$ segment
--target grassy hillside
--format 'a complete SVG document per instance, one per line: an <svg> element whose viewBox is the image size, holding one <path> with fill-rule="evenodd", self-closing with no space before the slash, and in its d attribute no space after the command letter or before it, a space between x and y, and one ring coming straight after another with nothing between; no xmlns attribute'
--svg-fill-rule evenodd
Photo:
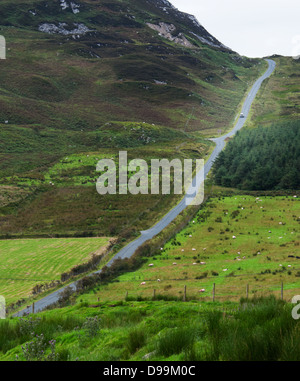
<svg viewBox="0 0 300 381"><path fill-rule="evenodd" d="M173 197L131 198L101 199L96 192L94 180L97 176L94 160L87 163L84 157L116 157L119 150L129 150L129 156L143 158L205 158L212 149L212 143L202 137L218 134L230 128L238 111L238 107L250 85L266 68L266 62L241 57L221 44L190 16L182 13L160 0L142 1L67 1L16 0L0 2L1 30L7 41L7 59L0 61L0 194L8 195L0 198L0 235L5 236L32 236L46 233L68 235L76 234L115 235L128 228L139 229L141 216L150 227L177 199ZM149 27L148 23L174 25L173 37L182 37L172 41ZM67 157L78 161L76 166L67 162ZM190 43L186 46L180 43L183 37ZM14 189L21 197L11 196Z"/></svg>
<svg viewBox="0 0 300 381"><path fill-rule="evenodd" d="M143 266L138 270L121 275L112 283L100 285L89 294L81 296L82 300L94 303L99 298L104 301L113 300L123 300L127 291L129 296L135 298L152 298L154 288L158 295L183 299L184 286L187 286L187 297L203 301L211 301L213 284L216 284L216 301L237 301L241 297L246 295L246 286L249 285L249 295L266 295L273 294L280 296L281 285L283 281L286 301L296 294L299 287L300 264L299 253L300 236L299 229L299 199L292 196L251 196L234 194L228 197L211 198L186 228L181 231L164 246L149 257L145 255Z"/></svg>
<svg viewBox="0 0 300 381"><path fill-rule="evenodd" d="M276 123L283 124L287 121L292 120L292 121L299 120L300 105L299 98L300 75L299 74L300 61L289 57L283 57L277 56L271 58L274 59L277 65L274 74L263 83L260 91L254 102L251 113L251 118L247 121L247 125L254 127Z"/></svg>
<svg viewBox="0 0 300 381"><path fill-rule="evenodd" d="M57 311L46 312L37 317L14 320L0 321L0 360L5 361L122 361L126 360L137 361L145 360L158 361L276 361L299 360L299 323L291 318L291 306L275 299L269 299L243 300L239 305L233 306L229 304L221 306L217 304L165 302L140 302L100 303L90 306L84 303ZM101 364L97 364L97 371L101 368ZM31 331L36 332L33 337Z"/></svg>

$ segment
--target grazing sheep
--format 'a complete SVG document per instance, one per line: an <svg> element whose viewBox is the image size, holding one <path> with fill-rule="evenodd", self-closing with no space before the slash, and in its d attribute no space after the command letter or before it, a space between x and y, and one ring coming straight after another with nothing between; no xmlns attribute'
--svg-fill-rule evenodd
<svg viewBox="0 0 300 381"><path fill-rule="evenodd" d="M153 267L155 265L153 264L149 264L149 267Z"/></svg>
<svg viewBox="0 0 300 381"><path fill-rule="evenodd" d="M200 289L199 291L200 293L204 293L205 291L205 289Z"/></svg>
<svg viewBox="0 0 300 381"><path fill-rule="evenodd" d="M236 239L236 236L231 237L234 239Z"/></svg>
<svg viewBox="0 0 300 381"><path fill-rule="evenodd" d="M141 285L146 285L146 282L142 282Z"/></svg>

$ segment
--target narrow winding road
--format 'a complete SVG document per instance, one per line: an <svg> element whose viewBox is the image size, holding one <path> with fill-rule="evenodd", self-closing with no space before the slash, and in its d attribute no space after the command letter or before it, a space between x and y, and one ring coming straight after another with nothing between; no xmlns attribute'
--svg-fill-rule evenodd
<svg viewBox="0 0 300 381"><path fill-rule="evenodd" d="M214 150L204 166L204 178L206 179L210 171L215 160L224 148L228 137L232 137L235 133L243 127L247 118L252 104L264 80L270 76L273 72L275 70L276 64L273 60L267 59L269 66L267 70L255 83L251 89L243 105L242 112L244 114L244 118L239 118L233 129L227 134L218 138L210 139L217 144ZM106 266L111 266L114 260L120 258L130 258L141 245L158 234L176 218L191 202L195 195L189 196L187 195L154 226L150 229L146 231L142 231L140 236L118 252L109 262ZM67 287L70 286L74 291L76 288L76 282L73 283L46 296L35 303L35 312L39 312L54 303L58 301L60 293ZM32 312L32 307L28 307L18 312L13 316L21 316ZM94 273L95 274L102 272L100 270Z"/></svg>

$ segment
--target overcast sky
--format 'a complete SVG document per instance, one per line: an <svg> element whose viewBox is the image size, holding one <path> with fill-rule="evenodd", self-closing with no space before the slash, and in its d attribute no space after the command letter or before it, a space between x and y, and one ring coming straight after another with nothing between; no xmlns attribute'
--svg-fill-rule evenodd
<svg viewBox="0 0 300 381"><path fill-rule="evenodd" d="M195 15L200 23L215 37L224 44L240 54L250 57L261 57L275 54L279 54L289 56L296 56L300 54L300 0L249 0L245 1L237 0L169 0L175 7L182 11Z"/></svg>

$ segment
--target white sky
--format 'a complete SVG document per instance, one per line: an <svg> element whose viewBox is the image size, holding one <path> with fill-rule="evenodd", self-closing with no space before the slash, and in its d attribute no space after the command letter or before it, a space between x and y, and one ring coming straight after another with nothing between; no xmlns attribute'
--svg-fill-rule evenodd
<svg viewBox="0 0 300 381"><path fill-rule="evenodd" d="M300 54L300 0L249 0L245 1L239 0L169 0L175 7L184 12L190 13L197 17L198 21L215 37L224 44L240 54L250 57L261 57L275 54L279 54L289 56L296 56Z"/></svg>

